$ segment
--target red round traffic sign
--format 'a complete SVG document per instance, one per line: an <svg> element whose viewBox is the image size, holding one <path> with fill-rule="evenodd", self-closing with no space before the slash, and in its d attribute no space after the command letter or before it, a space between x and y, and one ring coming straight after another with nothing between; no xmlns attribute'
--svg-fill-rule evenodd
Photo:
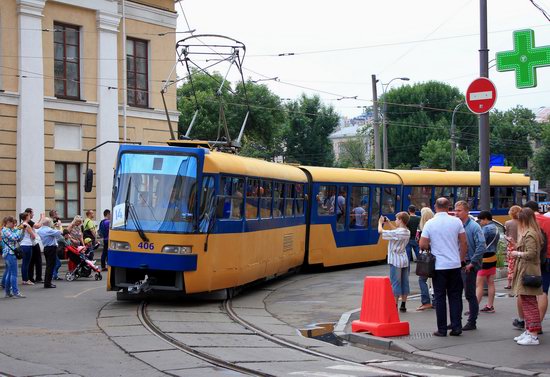
<svg viewBox="0 0 550 377"><path fill-rule="evenodd" d="M491 110L496 101L497 95L495 86L492 81L485 77L481 77L474 80L469 86L466 92L466 104L471 111L477 114L483 114Z"/></svg>

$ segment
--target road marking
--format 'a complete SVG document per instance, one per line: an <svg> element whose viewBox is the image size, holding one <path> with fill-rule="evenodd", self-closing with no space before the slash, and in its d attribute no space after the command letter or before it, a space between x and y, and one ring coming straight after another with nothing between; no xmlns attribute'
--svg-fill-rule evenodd
<svg viewBox="0 0 550 377"><path fill-rule="evenodd" d="M104 287L92 287L94 288L89 288L75 295L71 296L65 296L65 298L77 298L83 294L96 289L102 288Z"/></svg>

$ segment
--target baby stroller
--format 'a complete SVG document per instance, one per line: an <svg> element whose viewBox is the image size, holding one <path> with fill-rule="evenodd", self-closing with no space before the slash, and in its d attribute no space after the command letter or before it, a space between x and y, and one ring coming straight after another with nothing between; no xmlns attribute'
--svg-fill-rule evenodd
<svg viewBox="0 0 550 377"><path fill-rule="evenodd" d="M89 260L88 256L85 252L86 248L83 246L76 247L72 246L67 246L66 249L68 259L73 263L76 267L66 273L65 277L67 281L72 281L77 279L80 277L89 277L95 271L94 280L102 280L101 269L95 265L95 261Z"/></svg>

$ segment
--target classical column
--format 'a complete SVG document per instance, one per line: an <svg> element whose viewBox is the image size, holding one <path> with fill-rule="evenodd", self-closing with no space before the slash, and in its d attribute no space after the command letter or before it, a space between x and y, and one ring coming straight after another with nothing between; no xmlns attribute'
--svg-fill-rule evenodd
<svg viewBox="0 0 550 377"><path fill-rule="evenodd" d="M97 11L98 46L98 101L99 105L97 119L97 144L112 140L119 140L118 111L118 78L117 74L118 68L117 42L118 28L120 17L116 14ZM111 209L112 180L118 145L114 144L107 144L97 150L96 155L96 207L99 219L104 209Z"/></svg>
<svg viewBox="0 0 550 377"><path fill-rule="evenodd" d="M34 208L35 215L45 211L45 206L44 115L44 92L42 30L42 13L46 0L17 0L17 8L19 24L18 35L19 57L19 99L17 125L16 176L16 206L18 213L29 207ZM33 59L20 58L32 55Z"/></svg>

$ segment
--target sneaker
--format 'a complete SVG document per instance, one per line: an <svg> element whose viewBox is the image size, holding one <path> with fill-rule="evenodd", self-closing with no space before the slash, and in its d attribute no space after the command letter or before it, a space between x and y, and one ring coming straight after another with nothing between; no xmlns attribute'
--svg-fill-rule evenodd
<svg viewBox="0 0 550 377"><path fill-rule="evenodd" d="M3 297L7 298L11 298L13 295L10 293L7 294Z"/></svg>
<svg viewBox="0 0 550 377"><path fill-rule="evenodd" d="M493 306L489 307L490 306L485 306L485 307L479 310L479 312L484 313L495 313L495 310Z"/></svg>
<svg viewBox="0 0 550 377"><path fill-rule="evenodd" d="M402 312L406 312L407 310L406 306L404 302L402 302L399 310Z"/></svg>
<svg viewBox="0 0 550 377"><path fill-rule="evenodd" d="M522 334L513 338L516 342L522 339L527 335L529 334L528 331L524 331Z"/></svg>
<svg viewBox="0 0 550 377"><path fill-rule="evenodd" d="M535 345L539 345L539 342L538 337L535 337L530 334L527 334L526 336L518 340L517 343L518 345L531 346Z"/></svg>
<svg viewBox="0 0 550 377"><path fill-rule="evenodd" d="M18 294L14 294L12 297L15 299L21 298L25 298L27 296L25 296L20 293L16 293Z"/></svg>
<svg viewBox="0 0 550 377"><path fill-rule="evenodd" d="M518 329L523 330L525 329L525 322L526 321L515 318L512 325Z"/></svg>

